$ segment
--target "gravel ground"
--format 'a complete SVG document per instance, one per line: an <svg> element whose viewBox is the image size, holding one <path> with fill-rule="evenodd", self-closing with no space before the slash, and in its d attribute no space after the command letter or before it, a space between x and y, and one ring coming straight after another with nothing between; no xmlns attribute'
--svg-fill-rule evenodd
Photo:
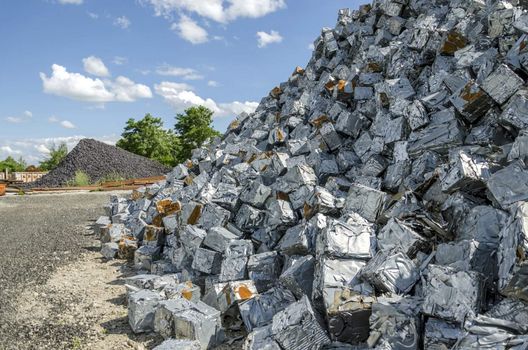
<svg viewBox="0 0 528 350"><path fill-rule="evenodd" d="M126 308L124 304L124 288L117 279L132 272L120 262L105 262L100 258L99 245L91 233L90 226L94 219L103 214L102 206L109 200L110 193L59 194L6 197L0 199L0 349L60 349L105 348L142 349L147 343L130 335L126 320Z"/></svg>

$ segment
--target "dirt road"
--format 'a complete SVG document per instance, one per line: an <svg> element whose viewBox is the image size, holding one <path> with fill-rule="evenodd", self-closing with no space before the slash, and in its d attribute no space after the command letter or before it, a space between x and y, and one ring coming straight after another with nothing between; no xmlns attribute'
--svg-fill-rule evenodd
<svg viewBox="0 0 528 350"><path fill-rule="evenodd" d="M160 342L158 338L131 335L127 324L124 288L118 278L131 274L131 270L120 262L104 262L99 253L99 243L92 234L90 226L94 219L103 214L103 206L108 200L110 194L106 193L70 194L5 197L0 198L0 349L138 349L149 348Z"/></svg>

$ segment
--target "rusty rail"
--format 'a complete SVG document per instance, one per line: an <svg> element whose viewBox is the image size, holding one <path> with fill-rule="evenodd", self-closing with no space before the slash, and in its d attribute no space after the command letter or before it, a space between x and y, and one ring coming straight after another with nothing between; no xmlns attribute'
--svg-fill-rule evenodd
<svg viewBox="0 0 528 350"><path fill-rule="evenodd" d="M105 182L99 185L84 186L74 187L66 187L44 188L34 188L30 190L33 192L46 192L69 191L101 191L124 190L132 190L137 189L143 186L153 184L160 181L164 180L166 176L158 176L156 177L142 178L125 180L121 181L117 181Z"/></svg>

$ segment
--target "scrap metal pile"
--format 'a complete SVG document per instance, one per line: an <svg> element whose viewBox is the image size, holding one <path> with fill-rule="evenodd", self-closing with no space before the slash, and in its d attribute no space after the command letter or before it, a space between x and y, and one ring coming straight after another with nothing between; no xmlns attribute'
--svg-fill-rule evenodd
<svg viewBox="0 0 528 350"><path fill-rule="evenodd" d="M313 56L305 69L297 68L291 77L264 98L255 113L238 117L223 138L193 152L192 159L169 172L166 181L134 192L131 199L114 198L96 227L101 232L104 256L132 259L142 274L127 280L130 325L135 332L156 332L169 339L157 349L207 349L229 340L234 332L244 335L243 349L413 349L528 348L528 265L525 261L528 250L528 132L528 90L524 89L528 70L528 14L523 1L445 0L380 0L355 10L341 10L335 29L325 28L315 43Z"/></svg>
<svg viewBox="0 0 528 350"><path fill-rule="evenodd" d="M81 171L87 175L91 183L96 183L110 177L119 177L127 179L144 178L159 176L167 173L170 169L156 161L132 153L118 147L107 144L93 139L82 139L60 163L57 167L39 179L24 186L28 188L52 188L65 186L75 178L76 172Z"/></svg>

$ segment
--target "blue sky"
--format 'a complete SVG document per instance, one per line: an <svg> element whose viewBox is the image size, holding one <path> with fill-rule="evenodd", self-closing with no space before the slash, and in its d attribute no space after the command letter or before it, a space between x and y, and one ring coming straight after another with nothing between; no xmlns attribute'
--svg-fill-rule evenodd
<svg viewBox="0 0 528 350"><path fill-rule="evenodd" d="M22 0L0 1L0 97L0 158L22 156L34 164L46 156L51 144L66 141L70 148L82 137L92 137L109 142L116 142L128 117L138 119L149 113L164 119L166 127L173 126L175 114L194 104L204 104L215 111L214 126L222 132L237 113L254 109L256 105L274 86L287 79L296 65L305 66L311 55L310 45L324 26L334 26L339 8L356 8L361 2L353 0Z"/></svg>

